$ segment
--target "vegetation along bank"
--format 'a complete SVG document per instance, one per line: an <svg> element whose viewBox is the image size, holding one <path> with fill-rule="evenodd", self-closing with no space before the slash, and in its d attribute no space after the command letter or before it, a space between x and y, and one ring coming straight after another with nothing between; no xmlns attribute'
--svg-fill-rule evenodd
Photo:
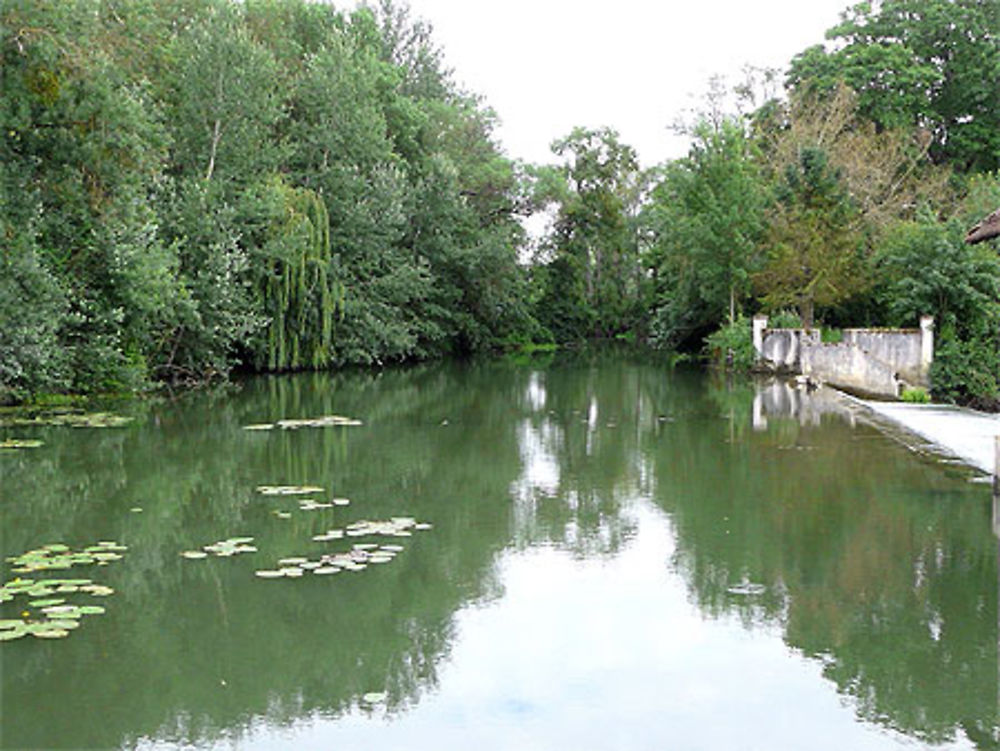
<svg viewBox="0 0 1000 751"><path fill-rule="evenodd" d="M935 316L938 343L932 380L934 397L987 407L1000 405L1000 267L995 240L971 246L962 241L969 226L1000 206L1000 0L886 0L849 7L823 43L797 54L784 72L751 70L738 86L716 81L701 112L686 127L692 146L685 157L641 170L636 153L609 128L578 128L554 141L552 164L519 164L504 153L493 135L498 116L447 69L427 25L390 0L351 11L302 0L80 0L62 3L9 0L0 9L0 402L19 402L40 394L136 391L157 383L195 384L227 376L234 368L272 372L373 364L602 338L625 338L680 352L729 351L736 366L750 350L748 316L763 310L776 320L826 327L916 325L920 314ZM520 220L543 210L553 218L544 237L528 237Z"/></svg>

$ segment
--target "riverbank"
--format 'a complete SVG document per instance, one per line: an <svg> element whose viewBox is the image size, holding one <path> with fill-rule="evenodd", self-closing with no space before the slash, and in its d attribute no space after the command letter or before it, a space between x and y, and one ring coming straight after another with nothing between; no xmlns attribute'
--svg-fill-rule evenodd
<svg viewBox="0 0 1000 751"><path fill-rule="evenodd" d="M936 448L987 474L993 474L995 465L995 441L1000 432L1000 416L948 405L899 403L865 400L845 395L851 404L862 408L877 419L888 421L923 439Z"/></svg>

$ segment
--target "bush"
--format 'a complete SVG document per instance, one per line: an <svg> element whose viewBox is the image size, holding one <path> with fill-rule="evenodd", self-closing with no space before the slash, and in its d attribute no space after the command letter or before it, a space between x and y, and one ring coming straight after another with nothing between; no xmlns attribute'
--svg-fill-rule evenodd
<svg viewBox="0 0 1000 751"><path fill-rule="evenodd" d="M952 331L946 330L942 333L931 369L932 392L936 400L961 404L984 410L996 410L1000 405L1000 355L995 338L988 335L976 336L964 341L957 338Z"/></svg>
<svg viewBox="0 0 1000 751"><path fill-rule="evenodd" d="M754 365L755 355L753 347L751 326L749 320L740 315L733 321L723 326L708 336L705 341L707 353L711 361L718 366L734 371L748 371Z"/></svg>
<svg viewBox="0 0 1000 751"><path fill-rule="evenodd" d="M802 328L802 323L801 318L796 312L784 309L771 314L768 319L768 328L773 329L797 329Z"/></svg>
<svg viewBox="0 0 1000 751"><path fill-rule="evenodd" d="M930 396L926 389L918 387L909 387L904 389L901 398L903 402L912 403L928 403L931 401Z"/></svg>
<svg viewBox="0 0 1000 751"><path fill-rule="evenodd" d="M843 330L838 328L829 328L823 327L820 331L822 343L833 344L837 344L843 342Z"/></svg>

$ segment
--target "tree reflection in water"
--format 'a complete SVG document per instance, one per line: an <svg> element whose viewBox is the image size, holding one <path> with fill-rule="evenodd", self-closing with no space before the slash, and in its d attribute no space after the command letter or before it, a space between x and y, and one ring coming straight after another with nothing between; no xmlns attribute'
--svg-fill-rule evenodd
<svg viewBox="0 0 1000 751"><path fill-rule="evenodd" d="M616 350L522 364L502 361L416 367L383 372L258 378L230 390L137 407L135 427L118 431L35 430L46 451L0 457L0 498L4 499L4 547L9 555L51 541L121 540L131 551L106 579L117 591L101 621L88 623L63 644L4 644L2 715L24 720L4 725L4 747L116 747L155 737L196 745L238 740L261 721L275 728L354 712L363 693L387 690L389 717L409 712L436 687L454 645L456 612L504 596L500 554L548 546L577 559L612 559L627 549L652 503L668 515L676 542L670 566L707 618L739 617L748 630L778 627L787 646L816 661L863 718L932 744L964 735L981 748L997 746L997 542L991 531L988 489L968 482L967 471L899 450L888 438L821 396L774 385L757 388L622 355ZM348 521L398 515L431 520L433 531L401 541L406 548L390 565L326 580L260 581L251 574L264 561L320 550L312 535ZM252 492L263 484L319 484L353 505L277 519L270 513L283 503ZM254 535L261 553L232 560L184 561L178 551L236 534ZM361 428L250 433L242 425L331 414L361 418ZM744 582L765 587L760 595L738 588Z"/></svg>

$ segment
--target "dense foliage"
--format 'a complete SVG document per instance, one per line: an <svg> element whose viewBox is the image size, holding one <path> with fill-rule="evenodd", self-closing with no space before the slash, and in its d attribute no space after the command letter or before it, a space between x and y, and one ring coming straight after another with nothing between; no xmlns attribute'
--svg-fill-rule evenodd
<svg viewBox="0 0 1000 751"><path fill-rule="evenodd" d="M527 291L516 260L522 232L514 214L518 206L516 170L493 141L494 114L452 82L425 27L388 2L346 14L306 0L229 0L42 3L12 0L0 8L0 124L4 136L0 148L0 398L16 398L43 390L130 390L150 381L196 382L227 373L236 363L269 371L379 362L489 347L525 327Z"/></svg>
<svg viewBox="0 0 1000 751"><path fill-rule="evenodd" d="M774 91L775 72L735 87L736 111L726 112L724 90L708 92L709 110L689 127L689 154L643 171L635 151L612 128L578 128L553 142L553 164L521 166L505 156L494 140L495 113L455 83L426 25L389 0L348 12L305 0L77 0L61 3L8 0L0 9L0 402L46 391L133 390L154 381L199 383L239 367L275 371L373 364L551 342L622 337L691 353L707 347L735 363L748 315L785 311L809 325L915 325L921 314L936 316L940 346L933 376L935 396L988 406L1000 403L1000 268L994 247L965 246L962 229L1000 205L1000 0L882 0L849 7L824 44L806 49L791 62L784 91ZM551 217L549 232L531 244L519 220L535 210Z"/></svg>

